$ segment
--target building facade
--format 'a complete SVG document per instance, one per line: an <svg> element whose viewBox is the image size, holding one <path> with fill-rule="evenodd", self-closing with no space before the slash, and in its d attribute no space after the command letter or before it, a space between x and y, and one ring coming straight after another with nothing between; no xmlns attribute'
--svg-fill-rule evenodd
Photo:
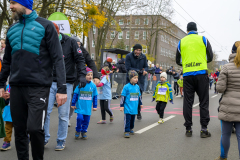
<svg viewBox="0 0 240 160"><path fill-rule="evenodd" d="M161 16L151 15L129 15L127 16L116 16L112 22L111 27L108 32L106 38L106 43L105 48L118 48L127 50L130 52L132 51L132 47L137 43L141 44L143 47L143 54L147 54L148 57L151 57L151 61L154 61L155 64L159 64L161 66L165 69L168 69L171 65L178 69L180 67L176 64L175 59L177 47L180 40L187 35L187 34L170 21L166 19ZM95 45L94 41L93 36L89 36L89 42L91 43L90 48L90 52L93 59L95 55L94 53L95 49L94 50ZM97 30L95 27L93 30L91 34L96 34Z"/></svg>

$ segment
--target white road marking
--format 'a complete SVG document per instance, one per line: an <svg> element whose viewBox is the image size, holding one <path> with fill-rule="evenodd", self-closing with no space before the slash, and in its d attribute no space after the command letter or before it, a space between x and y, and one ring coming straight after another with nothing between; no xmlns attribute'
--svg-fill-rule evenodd
<svg viewBox="0 0 240 160"><path fill-rule="evenodd" d="M152 128L157 127L155 126L161 125L157 123L159 122L157 122L144 128L134 133L140 134L146 131L151 129ZM162 120L164 120L164 122L169 120L175 117L175 115L172 115L168 117Z"/></svg>
<svg viewBox="0 0 240 160"><path fill-rule="evenodd" d="M210 98L214 98L218 96L219 95L215 95Z"/></svg>
<svg viewBox="0 0 240 160"><path fill-rule="evenodd" d="M200 103L196 103L198 104L194 104L193 107L195 107L199 106Z"/></svg>

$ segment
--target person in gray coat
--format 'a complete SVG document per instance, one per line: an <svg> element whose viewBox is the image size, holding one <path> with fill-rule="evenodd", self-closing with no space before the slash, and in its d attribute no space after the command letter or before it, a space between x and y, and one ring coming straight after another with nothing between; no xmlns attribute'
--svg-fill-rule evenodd
<svg viewBox="0 0 240 160"><path fill-rule="evenodd" d="M230 146L230 139L233 125L235 125L237 138L238 142L239 156L240 158L240 102L240 82L239 84L240 78L240 41L237 41L233 46L232 51L233 55L232 53L229 57L229 63L224 65L222 68L217 84L216 88L218 92L223 94L221 99L220 100L220 104L218 118L219 118L221 122L222 134L220 143L221 145L221 152L220 156L216 159L214 160L227 160L228 153Z"/></svg>

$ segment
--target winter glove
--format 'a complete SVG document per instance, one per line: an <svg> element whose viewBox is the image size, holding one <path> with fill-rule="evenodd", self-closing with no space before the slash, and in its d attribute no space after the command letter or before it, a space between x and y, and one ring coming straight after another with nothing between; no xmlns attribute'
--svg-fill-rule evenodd
<svg viewBox="0 0 240 160"><path fill-rule="evenodd" d="M170 99L170 103L174 104L172 99L171 101Z"/></svg>
<svg viewBox="0 0 240 160"><path fill-rule="evenodd" d="M155 101L155 97L154 99L153 97L152 102Z"/></svg>
<svg viewBox="0 0 240 160"><path fill-rule="evenodd" d="M84 88L86 85L86 78L84 77L85 78L80 78L79 87L80 88Z"/></svg>

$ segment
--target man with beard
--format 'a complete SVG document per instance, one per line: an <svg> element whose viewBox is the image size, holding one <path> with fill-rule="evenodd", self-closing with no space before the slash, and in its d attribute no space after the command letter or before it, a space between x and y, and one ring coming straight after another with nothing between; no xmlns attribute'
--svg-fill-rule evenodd
<svg viewBox="0 0 240 160"><path fill-rule="evenodd" d="M56 70L58 92L56 95L56 99L59 106L61 106L67 101L66 86L66 76L63 55L57 32L52 22L39 17L36 12L32 10L33 0L10 0L10 7L13 19L17 22L10 27L7 32L5 53L3 63L2 71L0 75L0 96L2 96L4 86L10 73L11 98L10 102L11 106L11 113L15 134L15 142L17 154L19 160L29 160L29 148L28 133L30 136L33 160L43 160L44 150L44 123L47 110L49 93L52 82L52 75L53 65Z"/></svg>

